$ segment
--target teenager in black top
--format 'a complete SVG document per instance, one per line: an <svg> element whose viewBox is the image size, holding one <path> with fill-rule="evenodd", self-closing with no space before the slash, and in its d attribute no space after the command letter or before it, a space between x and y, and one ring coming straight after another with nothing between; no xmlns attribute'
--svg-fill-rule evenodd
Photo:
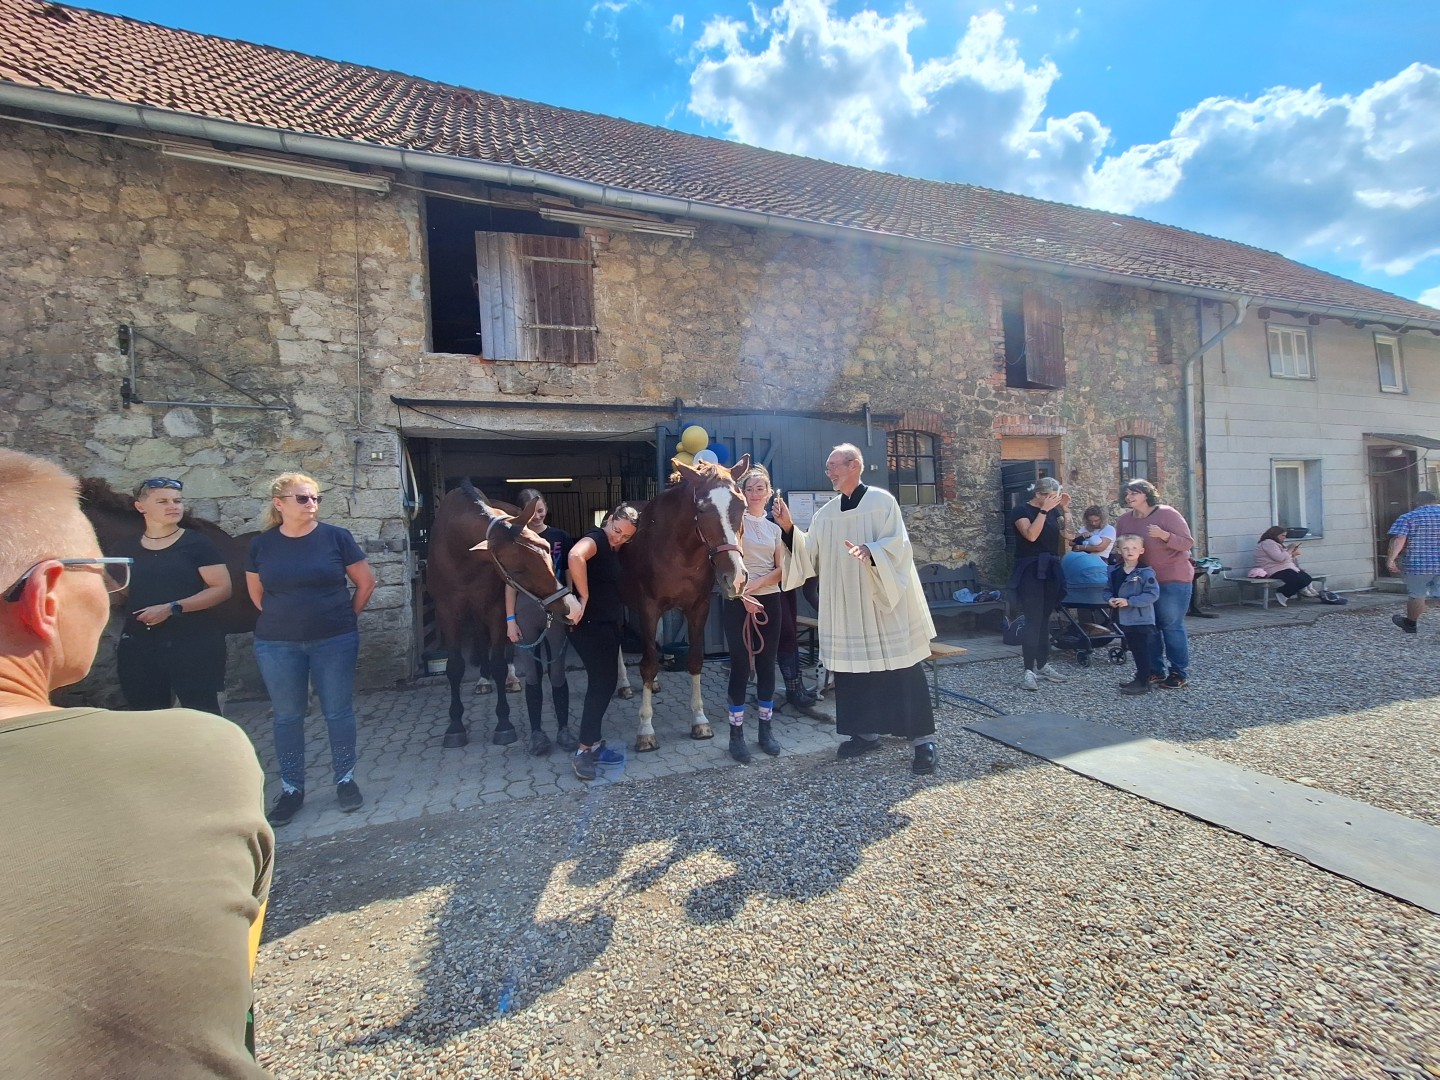
<svg viewBox="0 0 1440 1080"><path fill-rule="evenodd" d="M603 716L618 684L617 654L620 646L623 611L619 588L621 570L616 551L635 535L639 514L633 507L623 503L608 515L602 527L591 530L571 548L568 558L571 589L583 607L569 638L586 669L587 685L579 734L580 745L572 759L575 773L582 781L595 779L597 765L623 762L623 754L606 748L601 738Z"/></svg>
<svg viewBox="0 0 1440 1080"><path fill-rule="evenodd" d="M136 488L134 506L144 521L142 532L118 546L115 554L134 558L125 607L128 612L117 648L117 674L127 707L133 710L169 709L177 698L181 707L220 714L218 696L224 685L225 639L210 609L230 598L232 585L228 569L214 543L198 531L183 528L184 502L182 481L159 477L146 480Z"/></svg>
<svg viewBox="0 0 1440 1080"><path fill-rule="evenodd" d="M1051 615L1064 597L1064 581L1059 553L1064 534L1063 523L1068 496L1062 496L1059 482L1051 476L1037 480L1031 500L1012 509L1009 516L1009 526L1016 533L1015 566L1009 586L1015 592L1025 623L1022 645L1025 670L1020 686L1028 690L1038 690L1038 679L1062 682L1066 678L1049 663L1049 626Z"/></svg>

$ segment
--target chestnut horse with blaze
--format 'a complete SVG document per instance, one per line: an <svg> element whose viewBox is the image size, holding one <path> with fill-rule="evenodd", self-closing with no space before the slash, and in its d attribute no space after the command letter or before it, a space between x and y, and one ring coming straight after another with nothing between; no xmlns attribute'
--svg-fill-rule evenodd
<svg viewBox="0 0 1440 1080"><path fill-rule="evenodd" d="M695 467L676 462L679 480L642 508L635 537L617 551L622 568L620 588L622 600L639 622L643 651L640 667L643 689L635 750L645 752L659 748L653 728L653 694L658 688L659 654L655 633L661 614L675 608L685 614L690 645L687 665L691 678L692 739L708 739L714 737L703 706L700 676L704 658L704 634L713 586L718 583L725 597L737 599L746 579L740 547L745 502L737 485L751 465L747 454L730 469L708 462Z"/></svg>
<svg viewBox="0 0 1440 1080"><path fill-rule="evenodd" d="M441 498L431 529L425 584L434 604L437 626L447 650L446 676L451 690L450 723L442 744L448 749L468 744L460 686L465 674L464 644L472 638L479 650L482 673L503 687L506 674L505 585L510 584L542 605L550 617L568 619L580 605L554 575L549 545L528 527L539 500L533 500L513 514L490 502L467 480ZM515 742L518 736L509 718L508 694L495 694L497 725L491 741L498 746Z"/></svg>

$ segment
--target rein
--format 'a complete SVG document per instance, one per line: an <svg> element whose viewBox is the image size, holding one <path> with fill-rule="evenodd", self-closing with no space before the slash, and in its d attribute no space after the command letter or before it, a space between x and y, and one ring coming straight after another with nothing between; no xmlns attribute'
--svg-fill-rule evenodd
<svg viewBox="0 0 1440 1080"><path fill-rule="evenodd" d="M741 552L741 547L736 544L721 544L712 548L700 527L698 511L695 516L695 528L702 545L706 547L708 560L713 563L714 559L719 555L728 552Z"/></svg>
<svg viewBox="0 0 1440 1080"><path fill-rule="evenodd" d="M554 616L549 605L571 593L570 587L562 584L559 589L545 598L541 598L518 583L499 560L492 545L487 549L500 575L510 587L540 605L545 615L545 623L535 641L528 644L516 643L516 647L528 650L535 649L551 627ZM486 541L490 539L491 532L497 524L505 524L500 517L492 517L486 531Z"/></svg>

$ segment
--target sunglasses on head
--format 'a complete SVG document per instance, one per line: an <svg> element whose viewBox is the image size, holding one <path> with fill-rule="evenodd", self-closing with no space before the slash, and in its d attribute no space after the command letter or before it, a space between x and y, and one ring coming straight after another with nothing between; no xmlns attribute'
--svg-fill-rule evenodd
<svg viewBox="0 0 1440 1080"><path fill-rule="evenodd" d="M167 488L182 491L184 486L182 482L175 479L164 477L154 477L143 481L139 486L143 489L154 489Z"/></svg>
<svg viewBox="0 0 1440 1080"><path fill-rule="evenodd" d="M299 504L307 504L314 502L317 506L321 503L323 496L317 494L313 495L302 493L297 494L288 494L276 496L278 498L287 498L294 499Z"/></svg>

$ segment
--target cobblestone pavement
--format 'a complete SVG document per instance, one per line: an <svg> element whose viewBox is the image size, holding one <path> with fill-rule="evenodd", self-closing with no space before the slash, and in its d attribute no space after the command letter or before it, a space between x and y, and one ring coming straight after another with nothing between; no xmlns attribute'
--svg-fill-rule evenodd
<svg viewBox="0 0 1440 1080"><path fill-rule="evenodd" d="M331 793L328 743L318 706L313 700L307 726L307 802L296 819L279 831L281 842L293 842L480 805L586 789L572 773L568 755L557 748L539 759L527 753L528 724L523 694L508 694L512 721L521 737L509 746L493 746L495 697L473 693L474 678L467 678L463 691L471 743L462 749L443 749L443 735L448 723L449 692L444 676L432 676L400 689L360 694L356 697L359 750L356 778L367 800L359 812L341 814ZM661 745L655 753L637 754L633 749L640 700L638 666L632 657L628 668L636 698L611 702L604 729L610 745L626 749L624 766L603 767L595 785L739 766L728 757L724 713L728 666L724 660L705 663L701 691L717 738L698 742L690 738L688 673L661 671L661 694L655 698L654 726ZM1235 606L1215 609L1216 618L1189 621L1191 635L1269 626L1302 625L1336 609L1307 602L1286 608ZM773 729L785 755L832 751L838 743L828 702L823 700L809 716L783 708ZM267 701L231 702L225 713L252 736L269 782L267 801L279 792ZM1019 656L992 634L970 634L942 626L942 639L969 649L959 664ZM578 726L579 703L584 699L585 675L573 660L569 676L572 724ZM1397 594L1356 594L1349 610L1402 605ZM546 733L554 737L555 723L547 689L541 717ZM755 740L754 705L747 711L747 739ZM774 763L752 745L757 770Z"/></svg>

